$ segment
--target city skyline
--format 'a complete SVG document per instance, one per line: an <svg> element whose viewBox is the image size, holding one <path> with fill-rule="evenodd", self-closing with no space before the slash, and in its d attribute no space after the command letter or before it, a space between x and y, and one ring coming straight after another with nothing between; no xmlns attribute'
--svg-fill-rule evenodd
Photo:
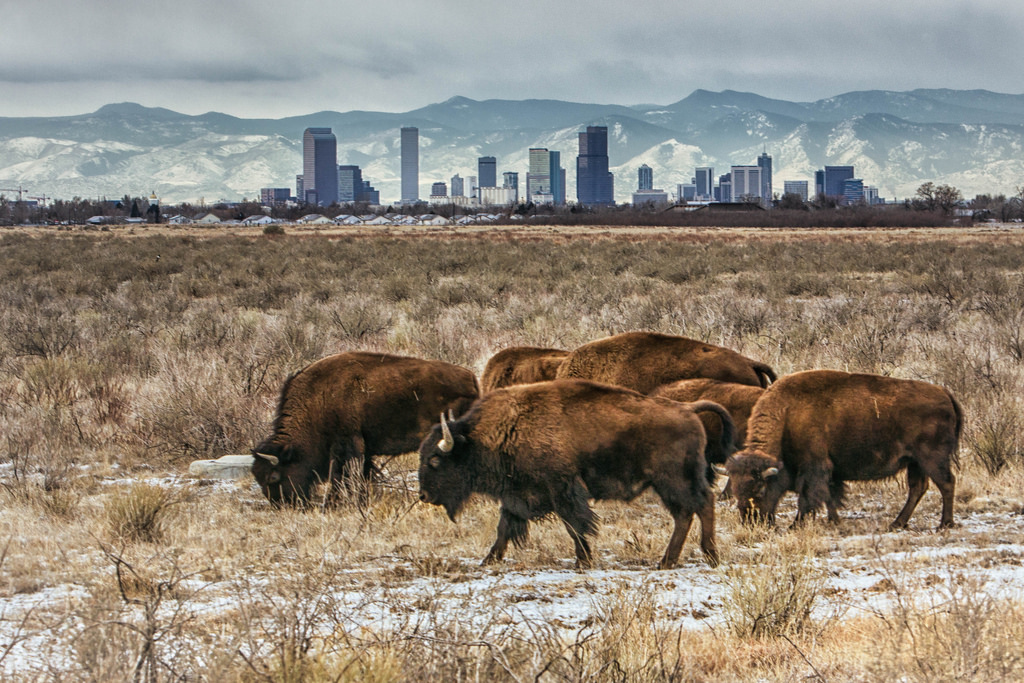
<svg viewBox="0 0 1024 683"><path fill-rule="evenodd" d="M689 92L699 88L761 92L770 97L809 101L851 90L933 88L978 89L1024 93L1024 72L1007 66L1024 62L1024 44L1018 38L1024 7L1008 0L882 3L804 3L781 0L749 22L749 3L727 0L712 12L689 14L683 22L650 20L678 15L677 4L656 0L641 13L626 12L618 3L600 2L587 10L531 0L492 7L488 13L472 12L455 0L426 5L400 0L385 0L383 5L355 5L340 13L324 0L310 0L300 13L285 11L265 0L241 0L213 5L185 0L173 9L143 1L132 12L158 11L160 31L131 26L122 3L41 0L7 6L0 27L0 116L68 115L93 110L106 103L131 99L196 115L215 110L235 115L283 117L324 110L407 111L437 101L436 64L458 64L445 72L445 96L458 94L477 99L503 98L513 91L523 98L614 102L626 105L661 101L664 92ZM494 27L519 24L526 17L541 17L549 28L569 28L552 41L548 31L501 32ZM843 55L857 60L853 70L848 59L826 60L822 55ZM446 29L456 20L461 30L456 41ZM503 69L496 72L494 55L503 55ZM114 26L123 27L107 42Z"/></svg>

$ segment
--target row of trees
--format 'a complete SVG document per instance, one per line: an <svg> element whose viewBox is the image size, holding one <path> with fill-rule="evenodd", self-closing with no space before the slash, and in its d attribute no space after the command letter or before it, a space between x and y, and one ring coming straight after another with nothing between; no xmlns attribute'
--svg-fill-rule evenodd
<svg viewBox="0 0 1024 683"><path fill-rule="evenodd" d="M83 224L93 216L108 216L114 218L142 217L158 223L162 217L178 215L194 219L211 212L223 220L240 220L253 215L266 214L286 222L293 222L308 214L317 213L332 218L342 214L363 215L374 211L413 214L435 213L450 218L462 213L475 213L474 209L453 205L430 205L424 202L403 206L373 207L365 203L336 204L326 207L311 205L281 205L268 207L254 201L208 206L199 206L187 203L164 206L156 216L140 212L139 206L148 206L148 199L127 196L117 200L93 200L76 197L70 200L55 200L46 206L12 201L0 193L0 225L43 224ZM949 185L926 182L917 189L915 196L897 207L841 207L834 198L820 196L806 203L799 195L784 194L774 202L774 208L789 211L818 212L855 211L865 215L865 210L890 211L896 208L951 217L961 208L971 209L975 219L990 219L1006 222L1024 219L1024 186L1018 186L1015 195L978 195L972 200L965 202L959 189ZM508 211L517 215L572 216L599 223L606 217L614 216L613 223L620 223L624 214L632 213L648 215L662 211L649 205L635 207L627 205L598 210L581 208L574 205L558 207L521 204Z"/></svg>

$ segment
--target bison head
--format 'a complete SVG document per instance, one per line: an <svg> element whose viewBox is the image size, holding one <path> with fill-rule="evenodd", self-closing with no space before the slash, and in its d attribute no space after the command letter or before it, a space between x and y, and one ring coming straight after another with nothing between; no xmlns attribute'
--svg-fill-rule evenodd
<svg viewBox="0 0 1024 683"><path fill-rule="evenodd" d="M264 494L274 505L295 505L308 499L313 481L313 469L295 448L267 440L257 446L253 450L254 461L252 467L253 475Z"/></svg>
<svg viewBox="0 0 1024 683"><path fill-rule="evenodd" d="M465 421L451 421L452 415L450 410L448 420L442 413L440 424L434 426L429 434L421 444L419 452L420 456L419 479L421 501L444 507L453 522L472 493L472 476L467 460L468 453L467 440L465 436L466 426Z"/></svg>
<svg viewBox="0 0 1024 683"><path fill-rule="evenodd" d="M742 522L747 523L761 520L774 524L774 514L779 500L788 487L788 476L782 462L758 451L746 450L727 458L725 469L729 477L730 492L736 501Z"/></svg>

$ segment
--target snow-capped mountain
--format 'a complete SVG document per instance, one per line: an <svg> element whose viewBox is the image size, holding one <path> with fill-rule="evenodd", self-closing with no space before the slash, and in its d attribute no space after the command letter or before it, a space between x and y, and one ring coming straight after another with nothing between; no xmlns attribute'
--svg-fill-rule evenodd
<svg viewBox="0 0 1024 683"><path fill-rule="evenodd" d="M674 104L625 106L542 100L475 100L459 97L405 113L325 112L282 119L243 119L217 113L194 116L127 103L106 106L90 114L66 117L0 118L0 192L12 197L11 188L24 188L28 195L68 198L158 194L165 202L237 200L257 197L261 187L293 187L301 166L301 135L307 126L331 127L338 140L338 164L358 164L386 203L398 199L400 184L399 127L416 125L420 131L420 196L428 196L432 182L476 175L478 156L496 156L499 172L518 171L524 183L529 147L543 147L561 151L569 198L574 197L578 134L588 125L608 125L610 158L618 201L628 201L637 184L637 169L644 163L654 169L655 186L673 192L677 184L690 182L695 166L711 166L721 175L731 165L752 164L763 150L773 157L775 190L780 191L784 180L813 180L814 170L833 164L855 165L856 175L888 197L908 197L925 181L953 184L969 197L982 193L1013 193L1024 181L1024 96L980 91L929 90L853 92L810 103L786 102L749 93L697 91Z"/></svg>

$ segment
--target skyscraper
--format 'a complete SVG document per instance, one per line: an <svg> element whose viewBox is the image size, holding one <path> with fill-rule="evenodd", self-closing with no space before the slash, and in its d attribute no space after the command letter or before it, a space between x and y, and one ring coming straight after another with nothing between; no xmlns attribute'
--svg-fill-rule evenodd
<svg viewBox="0 0 1024 683"><path fill-rule="evenodd" d="M551 186L551 154L547 148L529 148L528 169L526 180L526 200L531 201L545 203L554 201Z"/></svg>
<svg viewBox="0 0 1024 683"><path fill-rule="evenodd" d="M492 156L486 156L478 158L478 169L479 187L496 187L497 174L496 173L496 159Z"/></svg>
<svg viewBox="0 0 1024 683"><path fill-rule="evenodd" d="M731 178L731 194L733 202L755 202L759 203L764 200L761 194L762 188L762 172L760 166L732 166L730 174Z"/></svg>
<svg viewBox="0 0 1024 683"><path fill-rule="evenodd" d="M464 196L464 180L460 175L456 174L450 178L451 194L454 197L460 197Z"/></svg>
<svg viewBox="0 0 1024 683"><path fill-rule="evenodd" d="M772 178L772 159L765 150L757 159L757 165L761 170L761 186L760 195L764 206L770 206L773 199Z"/></svg>
<svg viewBox="0 0 1024 683"><path fill-rule="evenodd" d="M342 203L349 203L357 201L363 189L363 182L362 173L360 167L356 165L338 165L338 201Z"/></svg>
<svg viewBox="0 0 1024 683"><path fill-rule="evenodd" d="M330 128L306 128L303 137L303 195L299 199L326 206L338 201L337 153L336 138Z"/></svg>
<svg viewBox="0 0 1024 683"><path fill-rule="evenodd" d="M607 126L588 126L586 132L579 133L579 151L577 159L577 201L582 205L614 205L614 176L609 170L609 161L607 143Z"/></svg>
<svg viewBox="0 0 1024 683"><path fill-rule="evenodd" d="M712 167L697 167L695 176L696 194L696 198L708 200L712 199L714 195L714 183L715 185L714 170Z"/></svg>
<svg viewBox="0 0 1024 683"><path fill-rule="evenodd" d="M402 127L400 140L401 158L401 203L416 203L419 199L418 175L419 171L418 136L418 127Z"/></svg>
<svg viewBox="0 0 1024 683"><path fill-rule="evenodd" d="M565 170L561 167L560 158L560 151L549 151L549 162L550 184L553 204L558 205L565 205Z"/></svg>
<svg viewBox="0 0 1024 683"><path fill-rule="evenodd" d="M638 190L642 191L654 189L653 180L653 169L646 164L643 164L638 171Z"/></svg>
<svg viewBox="0 0 1024 683"><path fill-rule="evenodd" d="M519 187L518 172L503 172L503 188L510 190L511 203L517 203L519 199L518 191Z"/></svg>
<svg viewBox="0 0 1024 683"><path fill-rule="evenodd" d="M824 194L829 197L840 198L844 197L844 181L854 178L854 166L825 166L824 171Z"/></svg>

